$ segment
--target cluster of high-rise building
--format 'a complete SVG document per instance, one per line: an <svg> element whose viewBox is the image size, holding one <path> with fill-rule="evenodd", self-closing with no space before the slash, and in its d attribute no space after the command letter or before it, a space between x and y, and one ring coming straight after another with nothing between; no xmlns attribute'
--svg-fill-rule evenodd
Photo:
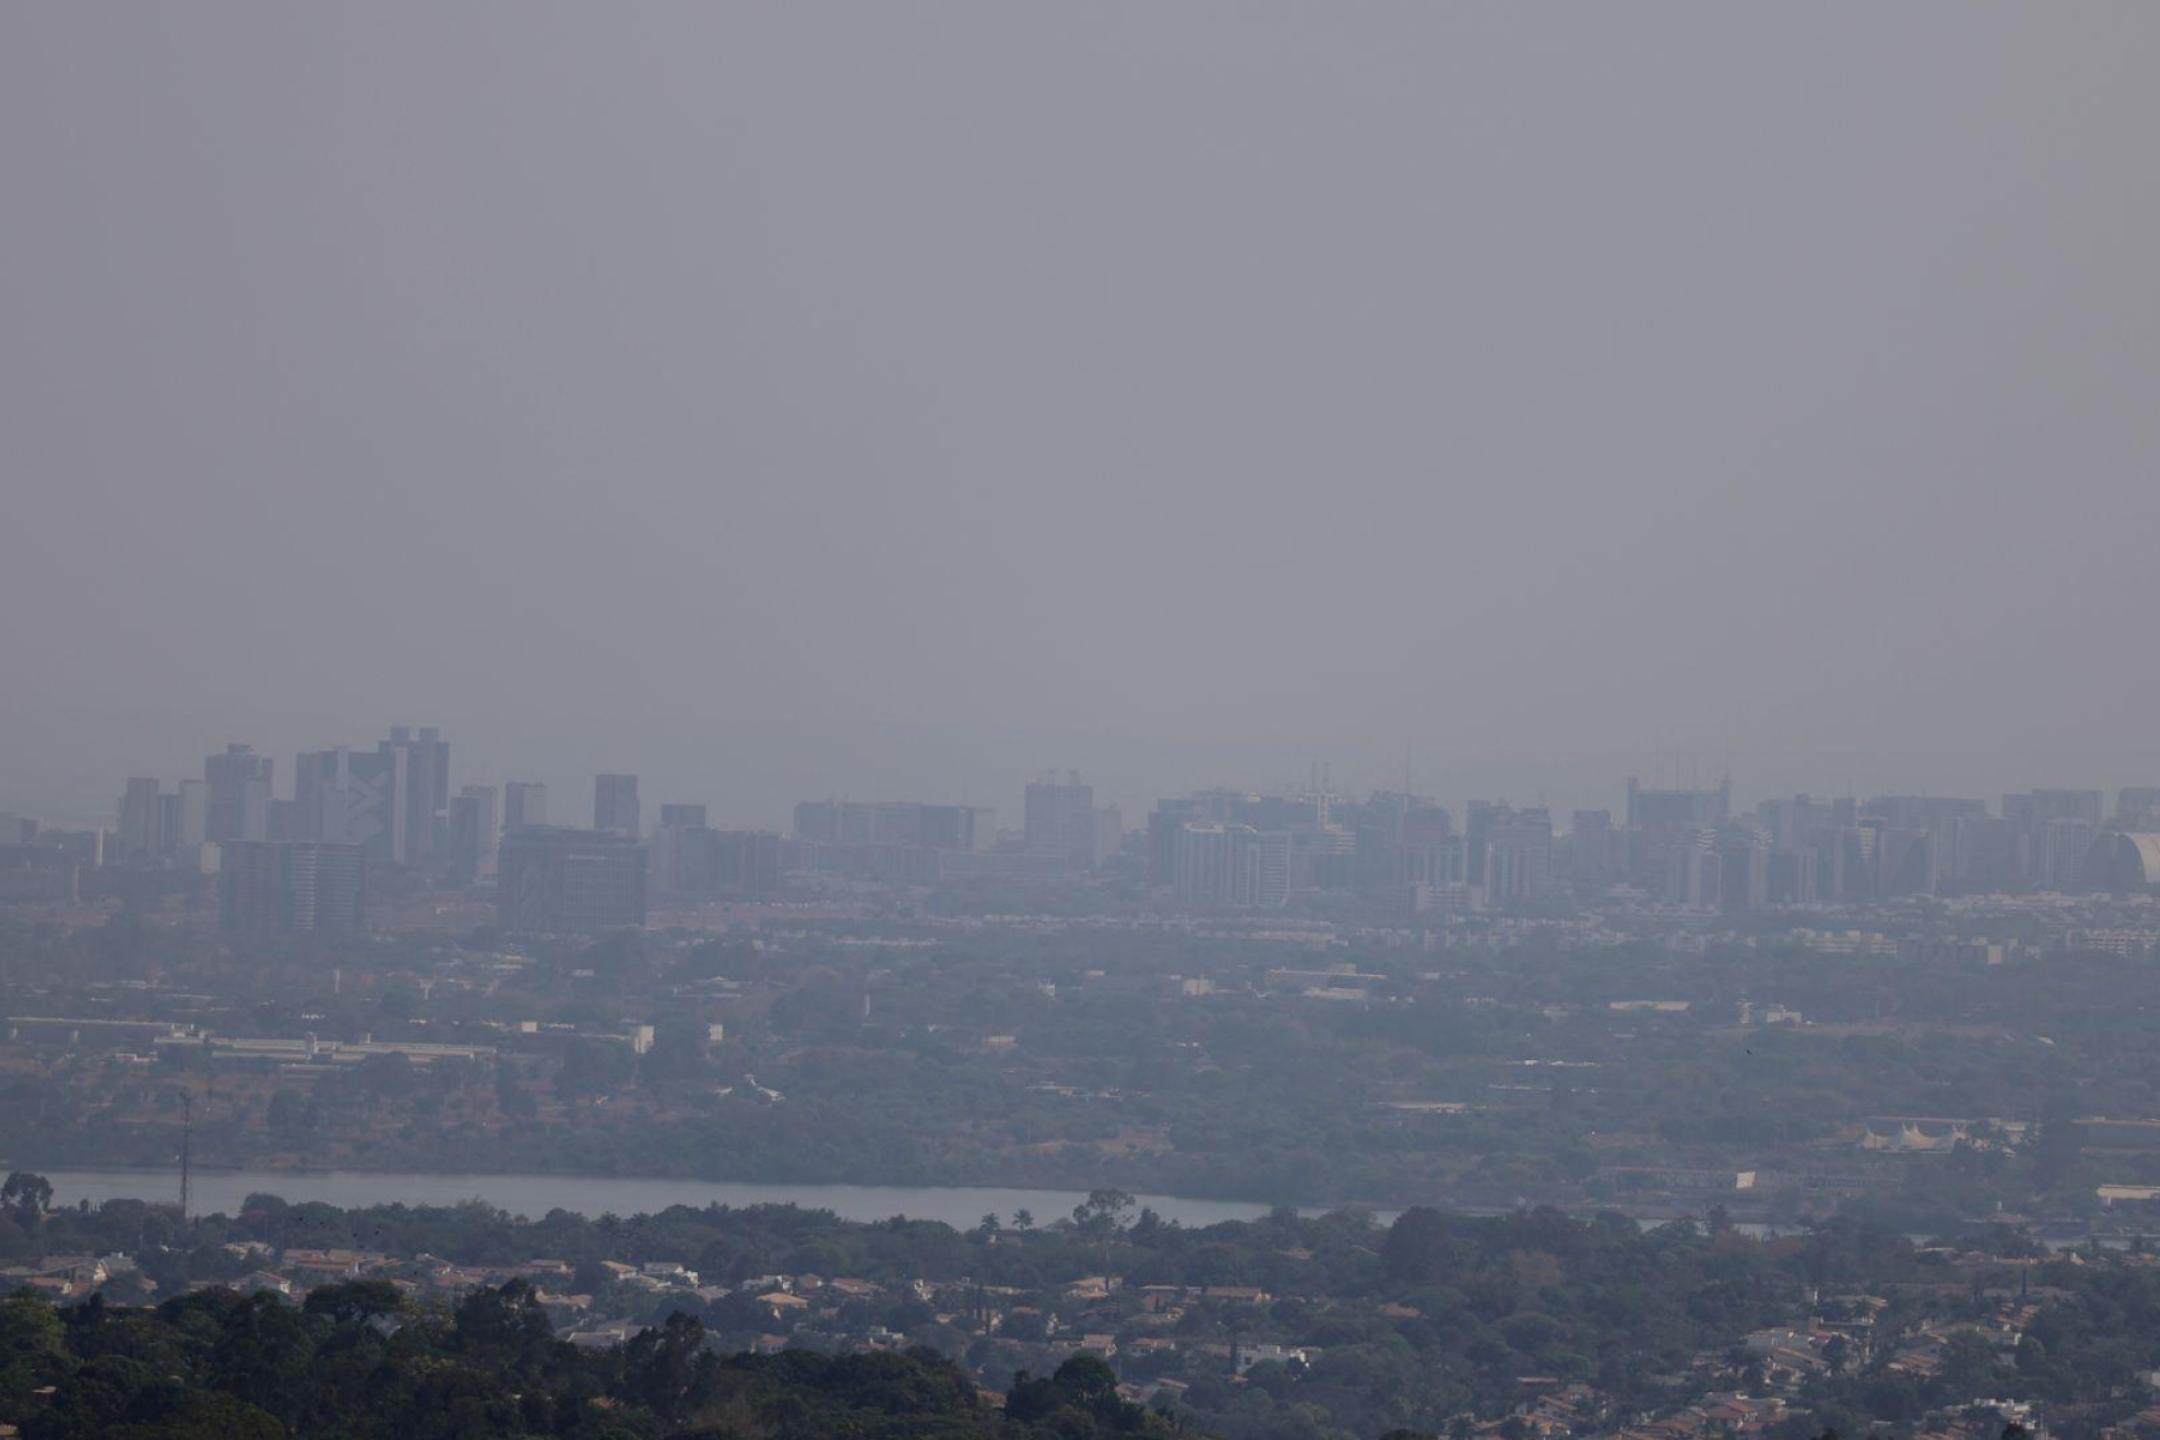
<svg viewBox="0 0 2160 1440"><path fill-rule="evenodd" d="M1466 903L1472 887L1484 884L1488 866L1506 885L1534 891L1551 869L1551 826L1544 810L1516 811L1504 806L1472 806L1466 831L1458 834L1451 812L1432 799L1401 792L1378 792L1361 801L1314 788L1281 796L1218 788L1159 802L1150 814L1144 843L1147 882L1185 904L1205 908L1280 908L1301 894L1335 891L1398 898L1416 910Z"/></svg>
<svg viewBox="0 0 2160 1440"><path fill-rule="evenodd" d="M2137 890L2160 881L2159 788L2124 788L2110 816L2098 790L2037 790L2003 796L1998 811L1977 799L1897 795L1819 800L1804 795L1763 801L1751 815L1734 815L1729 778L1710 788L1650 788L1630 777L1624 813L1579 809L1561 832L1545 808L1470 801L1458 835L1449 811L1427 798L1383 791L1361 801L1315 791L1282 795L1214 790L1160 802L1149 819L1146 856L1148 881L1181 902L1200 907L1274 908L1302 894L1337 892L1398 900L1410 909L1477 907L1529 910L1617 895L1686 910L1730 912L1784 905L1853 903L1900 895L2055 890Z"/></svg>
<svg viewBox="0 0 2160 1440"><path fill-rule="evenodd" d="M274 762L241 743L206 758L202 780L185 779L169 792L154 778L129 779L99 861L214 875L226 928L251 935L350 931L363 927L371 868L417 870L453 887L494 886L501 925L510 930L588 932L645 923L651 899L690 902L771 894L792 862L778 834L712 827L702 805L662 804L656 825L643 826L638 776L613 772L595 776L592 828L550 824L546 785L535 781L452 787L449 743L435 727L397 727L372 748L334 746L296 756L290 796L276 796ZM961 834L974 813L962 807L919 807L940 814L922 820L912 839Z"/></svg>
<svg viewBox="0 0 2160 1440"><path fill-rule="evenodd" d="M1022 853L1054 868L1076 871L1093 870L1122 845L1122 821L1115 806L1097 807L1092 786L1070 771L1062 781L1050 771L1027 784L1024 797Z"/></svg>
<svg viewBox="0 0 2160 1440"><path fill-rule="evenodd" d="M857 801L834 799L802 802L795 807L788 859L789 869L846 879L925 884L960 880L1052 878L1092 872L1122 847L1123 831L1117 807L1096 805L1093 787L1069 771L1063 778L1048 772L1030 781L1025 788L1022 828L1016 835L997 831L995 809L974 805L912 801Z"/></svg>
<svg viewBox="0 0 2160 1440"><path fill-rule="evenodd" d="M1751 903L1834 902L1913 893L1947 894L2115 888L2118 878L2107 873L2112 836L2144 833L2158 820L2148 789L2124 789L2111 816L2100 790L2038 790L2002 795L1998 812L1979 799L1898 795L1823 801L1801 796L1759 804L1750 832L1726 838L1727 847L1747 844L1764 853L1765 881L1739 898Z"/></svg>
<svg viewBox="0 0 2160 1440"><path fill-rule="evenodd" d="M14 817L0 846L32 867L50 861L215 875L225 924L248 934L333 932L363 927L372 870L419 871L450 887L493 887L502 926L513 931L590 931L644 923L650 907L770 897L789 879L914 884L1069 880L1117 863L1156 900L1194 909L1264 910L1350 898L1412 912L1478 909L1531 912L1610 899L1703 913L1860 902L1904 895L2066 890L2142 890L2160 883L2160 787L2123 788L2110 811L2100 790L2033 790L1986 801L1955 797L1775 798L1736 814L1728 778L1709 788L1663 788L1628 779L1624 811L1576 810L1563 829L1545 807L1472 800L1461 813L1405 789L1352 798L1318 783L1282 794L1217 788L1159 801L1136 835L1078 774L1043 773L1026 783L1019 829L1000 832L990 807L917 801L810 800L795 806L791 835L713 826L703 805L664 803L648 825L636 774L596 775L590 829L551 823L544 784L452 785L450 744L435 727L396 727L372 747L333 746L295 756L289 795L277 795L275 763L246 744L229 744L169 791L154 777L126 781L113 830L94 835L86 857Z"/></svg>

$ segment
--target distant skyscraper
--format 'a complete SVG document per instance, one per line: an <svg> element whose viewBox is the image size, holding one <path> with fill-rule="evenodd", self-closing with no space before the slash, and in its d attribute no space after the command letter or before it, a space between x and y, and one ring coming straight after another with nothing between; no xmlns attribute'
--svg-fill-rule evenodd
<svg viewBox="0 0 2160 1440"><path fill-rule="evenodd" d="M201 846L208 837L208 786L203 780L182 780L177 787L179 810L177 842L181 847L191 850Z"/></svg>
<svg viewBox="0 0 2160 1440"><path fill-rule="evenodd" d="M1250 825L1190 821L1180 826L1174 841L1172 888L1182 903L1204 908L1279 908L1286 903L1290 892L1291 834L1286 830L1262 831Z"/></svg>
<svg viewBox="0 0 2160 1440"><path fill-rule="evenodd" d="M752 897L768 895L778 890L783 867L784 842L778 834L759 831L716 831L713 849L716 889L719 894Z"/></svg>
<svg viewBox="0 0 2160 1440"><path fill-rule="evenodd" d="M364 849L354 845L301 843L278 846L283 862L287 928L295 932L356 932L364 928L366 865Z"/></svg>
<svg viewBox="0 0 2160 1440"><path fill-rule="evenodd" d="M1720 870L1719 903L1726 912L1737 913L1761 909L1771 901L1771 836L1768 827L1757 820L1732 821L1721 833L1718 844Z"/></svg>
<svg viewBox="0 0 2160 1440"><path fill-rule="evenodd" d="M526 781L507 781L504 786L502 823L505 830L531 825L543 825L547 823L546 787L543 783Z"/></svg>
<svg viewBox="0 0 2160 1440"><path fill-rule="evenodd" d="M2046 890L2071 891L2084 886L2088 859L2100 832L2097 825L2083 818L2057 818L2046 821L2040 831L2038 883Z"/></svg>
<svg viewBox="0 0 2160 1440"><path fill-rule="evenodd" d="M265 841L226 841L221 844L219 875L221 925L229 932L257 935L278 934L282 928L280 865L277 847Z"/></svg>
<svg viewBox="0 0 2160 1440"><path fill-rule="evenodd" d="M1026 786L1023 817L1025 847L1030 854L1059 859L1073 869L1092 869L1099 862L1100 824L1094 808L1092 787L1071 774L1062 784L1050 774Z"/></svg>
<svg viewBox="0 0 2160 1440"><path fill-rule="evenodd" d="M801 802L794 808L793 833L795 839L828 845L903 845L945 851L976 851L988 849L993 840L995 812L989 808L904 801L862 802L830 800Z"/></svg>
<svg viewBox="0 0 2160 1440"><path fill-rule="evenodd" d="M595 829L635 838L641 834L638 776L628 774L599 774L595 780L594 825Z"/></svg>
<svg viewBox="0 0 2160 1440"><path fill-rule="evenodd" d="M221 921L227 931L254 935L359 932L365 925L366 858L361 846L312 842L235 841L225 844L220 866Z"/></svg>
<svg viewBox="0 0 2160 1440"><path fill-rule="evenodd" d="M661 805L659 822L648 837L648 883L652 893L672 895L695 893L699 887L693 882L699 863L702 837L710 833L706 824L707 807L701 804L674 803Z"/></svg>
<svg viewBox="0 0 2160 1440"><path fill-rule="evenodd" d="M401 806L402 856L406 864L425 864L436 852L439 831L446 831L449 794L449 746L436 727L421 727L415 734L409 727L392 727L389 738L378 745L378 753L404 756L403 802Z"/></svg>
<svg viewBox="0 0 2160 1440"><path fill-rule="evenodd" d="M1669 903L1696 910L1716 910L1722 905L1723 862L1716 849L1716 830L1708 825L1671 831L1661 852L1663 894Z"/></svg>
<svg viewBox="0 0 2160 1440"><path fill-rule="evenodd" d="M1956 838L1961 824L1988 818L1984 800L1921 796L1877 796L1858 808L1861 818L1876 817L1892 829L1925 831L1928 837L1925 872L1917 885L1907 884L1913 877L1904 873L1902 859L1897 884L1878 887L1877 894L1932 893L1946 883L1954 883L1957 869Z"/></svg>
<svg viewBox="0 0 2160 1440"><path fill-rule="evenodd" d="M205 761L205 780L207 788L206 828L211 841L264 840L269 839L269 810L274 767L270 757L257 755L248 744L235 743Z"/></svg>
<svg viewBox="0 0 2160 1440"><path fill-rule="evenodd" d="M778 835L762 832L716 830L704 825L675 827L663 826L656 833L651 867L658 867L662 847L657 843L662 835L667 836L668 871L653 870L653 884L688 898L751 898L769 894L779 887L784 843Z"/></svg>
<svg viewBox="0 0 2160 1440"><path fill-rule="evenodd" d="M1714 844L1714 831L1730 817L1730 778L1725 776L1714 790L1644 789L1633 775L1627 779L1627 868L1632 882L1646 889L1663 892L1670 901L1694 908L1717 908L1721 874L1714 854L1705 861L1703 847Z"/></svg>
<svg viewBox="0 0 2160 1440"><path fill-rule="evenodd" d="M2104 802L2103 792L2096 790L2044 789L2002 796L2002 815L2021 827L2035 829L2049 821L2060 819L2076 820L2097 826L2101 821Z"/></svg>
<svg viewBox="0 0 2160 1440"><path fill-rule="evenodd" d="M120 805L116 841L119 858L138 861L153 857L162 850L162 817L160 785L156 778L132 778L127 781Z"/></svg>
<svg viewBox="0 0 2160 1440"><path fill-rule="evenodd" d="M364 846L371 860L382 864L406 864L412 859L406 847L411 833L407 808L412 795L408 750L385 745L372 752L354 752L344 748L299 754L295 763L295 839Z"/></svg>
<svg viewBox="0 0 2160 1440"><path fill-rule="evenodd" d="M1627 779L1627 824L1632 828L1663 827L1689 827L1720 824L1730 816L1730 778L1722 779L1717 788L1709 790L1649 789L1641 787L1635 776Z"/></svg>
<svg viewBox="0 0 2160 1440"><path fill-rule="evenodd" d="M451 800L449 810L449 856L451 876L457 883L470 885L496 877L500 831L497 816L497 792L491 786L466 786Z"/></svg>
<svg viewBox="0 0 2160 1440"><path fill-rule="evenodd" d="M2069 856L2082 826L2089 836L2101 823L2104 800L2102 791L2053 789L2003 795L2001 812L2016 836L2015 870L2020 881L2050 889L2066 888L2082 876L2082 856Z"/></svg>
<svg viewBox="0 0 2160 1440"><path fill-rule="evenodd" d="M498 887L498 920L504 930L516 933L592 933L622 927L643 927L646 917L647 849L632 838L607 831L527 826L504 834L501 846Z"/></svg>
<svg viewBox="0 0 2160 1440"><path fill-rule="evenodd" d="M1549 813L1541 808L1517 811L1501 806L1485 831L1484 884L1487 903L1499 907L1526 907L1539 905L1549 897L1553 839Z"/></svg>
<svg viewBox="0 0 2160 1440"><path fill-rule="evenodd" d="M1579 810L1574 812L1569 847L1570 877L1576 886L1585 891L1599 890L1611 884L1617 872L1617 842L1610 812L1605 810Z"/></svg>

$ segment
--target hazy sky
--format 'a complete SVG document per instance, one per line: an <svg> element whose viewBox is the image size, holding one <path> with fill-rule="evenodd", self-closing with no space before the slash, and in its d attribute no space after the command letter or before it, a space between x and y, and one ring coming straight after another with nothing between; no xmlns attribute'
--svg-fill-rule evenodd
<svg viewBox="0 0 2160 1440"><path fill-rule="evenodd" d="M73 1L0 7L0 807L103 800L131 770L178 775L226 737L289 750L436 720L450 729L463 779L631 768L734 819L775 820L798 793L963 795L1012 813L1026 769L1078 765L1132 800L1165 785L1277 780L1319 760L1368 785L1415 762L1460 790L1551 784L1554 804L1607 799L1628 756L1733 753L1743 792L1804 783L2160 782L2153 547L2160 517L2160 5L1317 5L1313 4L112 5Z"/></svg>

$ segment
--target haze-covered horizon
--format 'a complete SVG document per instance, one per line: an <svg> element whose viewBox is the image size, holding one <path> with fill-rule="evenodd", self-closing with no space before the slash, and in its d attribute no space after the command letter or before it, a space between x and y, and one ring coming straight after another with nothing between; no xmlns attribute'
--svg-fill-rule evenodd
<svg viewBox="0 0 2160 1440"><path fill-rule="evenodd" d="M1342 796L1405 788L1436 798L1460 816L1471 799L1548 806L1562 831L1578 808L1624 813L1628 777L1649 787L1712 788L1729 774L1736 808L1798 793L1822 798L1925 794L1977 798L1998 811L2004 793L2045 788L2116 790L2157 783L2160 751L2105 753L1906 754L1623 752L1462 753L1435 749L1392 754L1383 742L1349 743L1322 750L1288 741L1159 742L1121 734L1062 734L1040 747L1034 737L925 731L892 738L903 760L893 769L846 745L805 762L774 768L689 722L652 721L555 746L515 733L480 732L438 715L400 716L372 725L323 717L223 731L203 716L75 715L70 735L32 749L80 753L82 762L0 790L0 809L61 826L108 826L125 777L201 778L203 756L233 740L251 744L276 762L275 794L289 797L294 754L340 744L371 751L392 724L445 724L456 786L536 779L549 786L549 818L555 823L590 823L596 773L636 773L648 817L663 803L705 803L715 823L787 831L795 802L814 799L919 800L991 807L999 828L1019 829L1024 785L1049 770L1076 772L1093 786L1098 803L1121 806L1126 827L1140 827L1157 800L1213 787L1291 793L1318 781ZM1080 758L1073 765L1036 764L1038 748Z"/></svg>
<svg viewBox="0 0 2160 1440"><path fill-rule="evenodd" d="M2145 596L2160 454L2160 180L2149 160L2160 11L2134 7L1170 7L315 8L68 4L0 16L0 143L12 262L0 269L0 810L96 819L129 774L196 775L208 748L249 739L287 770L295 749L373 741L389 723L442 724L461 782L541 777L583 810L594 770L638 771L648 800L705 800L731 822L780 824L792 800L829 794L968 800L1013 823L1028 772L1076 767L1125 807L1206 784L1276 785L1326 764L1339 789L1413 782L1437 795L1616 806L1625 774L1733 771L1737 795L2160 784Z"/></svg>

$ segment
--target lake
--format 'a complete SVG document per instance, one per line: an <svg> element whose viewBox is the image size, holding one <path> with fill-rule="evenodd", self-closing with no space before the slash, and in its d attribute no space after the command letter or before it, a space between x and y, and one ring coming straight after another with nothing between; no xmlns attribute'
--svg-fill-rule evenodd
<svg viewBox="0 0 2160 1440"><path fill-rule="evenodd" d="M584 1215L652 1213L673 1206L788 1204L831 1211L850 1221L876 1221L899 1215L971 1228L988 1212L1009 1224L1015 1210L1028 1209L1038 1225L1065 1217L1087 1197L1079 1192L979 1187L928 1187L753 1183L564 1175L434 1174L365 1171L197 1170L191 1176L190 1212L236 1214L247 1194L268 1192L292 1203L319 1201L345 1208L390 1204L451 1205L476 1199L522 1217L539 1218L555 1208ZM17 1164L42 1174L53 1184L55 1205L130 1197L174 1204L179 1197L179 1171L138 1169L45 1170ZM1142 1194L1135 1198L1167 1220L1194 1227L1262 1216L1269 1206Z"/></svg>

